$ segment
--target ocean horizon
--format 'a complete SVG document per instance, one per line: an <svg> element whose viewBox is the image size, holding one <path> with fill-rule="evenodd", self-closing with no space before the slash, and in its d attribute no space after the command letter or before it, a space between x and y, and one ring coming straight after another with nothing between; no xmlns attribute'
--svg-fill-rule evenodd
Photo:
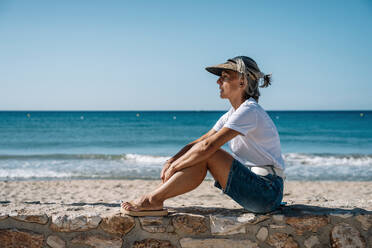
<svg viewBox="0 0 372 248"><path fill-rule="evenodd" d="M48 180L73 179L158 179L163 163L185 145L208 131L225 111L210 110L69 110L0 110L0 180ZM280 136L282 151L286 166L285 173L288 180L325 180L372 181L372 110L267 110L268 114L276 125ZM229 150L228 146L224 144L223 149Z"/></svg>
<svg viewBox="0 0 372 248"><path fill-rule="evenodd" d="M83 110L85 109L79 110L28 110L23 109L21 110L0 110L0 112L224 112L228 110L219 110L221 109L213 110L207 110L203 109L197 110L188 109L184 110L175 110L169 109L161 110L148 110L144 109L132 110ZM372 112L372 109L351 109L347 110L343 109L334 109L324 110L326 109L316 110L317 109L311 110L312 109L298 110L295 109L291 110L273 110L275 109L269 110L265 109L266 112Z"/></svg>

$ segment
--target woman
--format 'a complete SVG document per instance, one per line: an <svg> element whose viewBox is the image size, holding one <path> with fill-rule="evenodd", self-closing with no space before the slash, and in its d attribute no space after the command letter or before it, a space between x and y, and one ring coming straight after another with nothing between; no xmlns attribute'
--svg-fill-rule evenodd
<svg viewBox="0 0 372 248"><path fill-rule="evenodd" d="M161 172L162 184L153 191L132 202L121 203L121 212L134 216L155 215L164 215L168 213L163 208L163 202L167 199L190 191L199 186L209 170L215 181L215 186L220 189L247 210L256 213L265 213L275 210L280 204L283 196L284 164L282 157L279 136L274 124L263 108L258 103L260 94L258 88L261 81L260 87L268 87L271 83L271 75L266 75L262 73L253 59L245 56L238 56L222 64L205 68L206 70L218 76L217 83L220 89L220 97L228 99L233 107L220 118L211 130L196 140L187 145L166 162ZM228 141L232 152L231 155L220 147Z"/></svg>

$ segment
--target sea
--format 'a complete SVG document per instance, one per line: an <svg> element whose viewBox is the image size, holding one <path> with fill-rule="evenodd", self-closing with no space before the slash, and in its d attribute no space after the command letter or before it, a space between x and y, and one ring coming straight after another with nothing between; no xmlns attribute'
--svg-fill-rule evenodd
<svg viewBox="0 0 372 248"><path fill-rule="evenodd" d="M185 145L208 131L225 111L0 111L0 181L21 180L101 179L159 179L161 169L165 161L180 150ZM267 111L278 129L283 157L285 161L285 172L287 180L314 181L324 180L349 181L372 181L372 111ZM212 180L211 174L207 174L207 180ZM224 144L223 149L229 150L228 146Z"/></svg>

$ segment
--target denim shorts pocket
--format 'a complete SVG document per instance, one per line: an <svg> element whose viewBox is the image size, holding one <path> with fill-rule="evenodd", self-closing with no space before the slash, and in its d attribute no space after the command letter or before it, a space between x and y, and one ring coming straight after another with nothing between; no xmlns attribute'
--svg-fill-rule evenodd
<svg viewBox="0 0 372 248"><path fill-rule="evenodd" d="M258 179L256 181L257 184L262 188L264 192L273 191L275 187L274 188L274 183L271 179L264 176L262 176L258 175Z"/></svg>
<svg viewBox="0 0 372 248"><path fill-rule="evenodd" d="M270 178L265 177L267 176L260 176L262 179L266 181L267 185L272 186L274 184L272 179Z"/></svg>

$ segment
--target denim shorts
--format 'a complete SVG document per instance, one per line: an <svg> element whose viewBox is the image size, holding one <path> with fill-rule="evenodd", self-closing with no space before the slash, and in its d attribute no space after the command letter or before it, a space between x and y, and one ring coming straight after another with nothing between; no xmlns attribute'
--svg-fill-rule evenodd
<svg viewBox="0 0 372 248"><path fill-rule="evenodd" d="M253 172L246 166L242 164L237 160L234 159L227 179L226 189L223 189L219 183L215 181L214 185L221 190L248 211L255 213L267 213L275 210L280 206L283 196L283 179L280 177L275 175L269 174L265 176L258 175Z"/></svg>

